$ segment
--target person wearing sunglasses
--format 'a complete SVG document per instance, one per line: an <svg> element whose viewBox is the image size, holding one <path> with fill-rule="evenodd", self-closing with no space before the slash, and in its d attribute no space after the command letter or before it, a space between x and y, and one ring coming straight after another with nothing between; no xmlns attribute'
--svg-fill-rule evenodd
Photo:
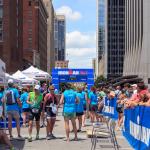
<svg viewBox="0 0 150 150"><path fill-rule="evenodd" d="M50 93L46 94L45 98L44 99L43 109L42 113L44 114L45 110L46 112L47 124L46 133L47 131L47 135L46 139L48 140L57 138L53 135L53 129L55 124L57 111L58 109L58 100L56 95L55 94L55 88L52 84L49 88Z"/></svg>

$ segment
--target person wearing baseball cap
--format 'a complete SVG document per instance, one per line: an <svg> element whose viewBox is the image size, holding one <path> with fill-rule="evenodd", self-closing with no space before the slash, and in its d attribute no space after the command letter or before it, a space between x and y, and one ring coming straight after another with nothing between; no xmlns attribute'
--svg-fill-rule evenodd
<svg viewBox="0 0 150 150"><path fill-rule="evenodd" d="M18 134L18 138L21 139L22 139L21 135L20 134L20 120L19 109L18 104L21 108L22 106L21 102L19 98L19 93L17 89L15 88L14 87L14 81L11 79L9 79L8 82L8 88L6 89L5 96L6 108L8 119L8 126L10 138L11 139L13 138L12 133L12 119L14 118L16 122L16 125Z"/></svg>
<svg viewBox="0 0 150 150"><path fill-rule="evenodd" d="M40 139L39 138L40 124L40 116L41 112L40 107L41 109L41 103L43 99L43 95L41 94L40 89L41 88L40 85L35 85L34 90L34 91L29 93L29 96L27 102L30 106L29 122L29 136L28 141L31 142L32 142L32 133L33 121L35 118L36 124L36 132L37 130L36 136L36 140Z"/></svg>
<svg viewBox="0 0 150 150"><path fill-rule="evenodd" d="M135 84L131 85L131 86L133 90L133 94L137 94L137 84Z"/></svg>

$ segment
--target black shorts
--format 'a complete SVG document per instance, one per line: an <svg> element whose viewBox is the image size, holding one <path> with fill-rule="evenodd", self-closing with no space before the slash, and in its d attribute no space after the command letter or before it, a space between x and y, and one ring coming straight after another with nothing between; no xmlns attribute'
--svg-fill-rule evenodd
<svg viewBox="0 0 150 150"><path fill-rule="evenodd" d="M40 121L41 112L40 109L38 113L33 113L31 109L30 108L29 120L32 121L33 121L35 117L35 121Z"/></svg>
<svg viewBox="0 0 150 150"><path fill-rule="evenodd" d="M76 112L76 117L82 116L84 113L82 112L78 113L80 112Z"/></svg>
<svg viewBox="0 0 150 150"><path fill-rule="evenodd" d="M30 109L28 108L24 108L23 107L22 112L30 112Z"/></svg>
<svg viewBox="0 0 150 150"><path fill-rule="evenodd" d="M87 109L87 107L85 103L83 106L84 107L84 111L88 110Z"/></svg>
<svg viewBox="0 0 150 150"><path fill-rule="evenodd" d="M90 111L97 112L98 110L98 106L96 105L90 105L89 110Z"/></svg>
<svg viewBox="0 0 150 150"><path fill-rule="evenodd" d="M116 111L119 113L123 113L123 107L116 107Z"/></svg>
<svg viewBox="0 0 150 150"><path fill-rule="evenodd" d="M46 114L47 119L54 118L56 118L56 113L55 115L52 111L52 108L50 107L51 108L46 108L46 112L47 116Z"/></svg>

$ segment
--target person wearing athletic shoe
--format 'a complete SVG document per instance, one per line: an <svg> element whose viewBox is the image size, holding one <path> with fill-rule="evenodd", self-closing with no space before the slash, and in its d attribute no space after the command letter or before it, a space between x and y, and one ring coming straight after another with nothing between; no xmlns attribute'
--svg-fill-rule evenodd
<svg viewBox="0 0 150 150"><path fill-rule="evenodd" d="M84 110L82 118L82 127L85 127L85 121L87 113L87 103L88 97L87 99L87 94L84 89L84 86L82 89L82 95L84 96L83 105Z"/></svg>
<svg viewBox="0 0 150 150"><path fill-rule="evenodd" d="M3 100L4 96L4 87L2 86L0 86L0 118L3 117L3 102L4 98Z"/></svg>
<svg viewBox="0 0 150 150"><path fill-rule="evenodd" d="M96 89L93 85L93 87L91 87L91 92L89 93L90 107L90 112L91 122L93 123L95 120L96 117L97 121L98 123L99 121L99 119L97 114L98 106L98 98L96 93Z"/></svg>
<svg viewBox="0 0 150 150"><path fill-rule="evenodd" d="M54 92L55 91L55 87L52 85L49 87L50 93L46 94L45 98L44 98L43 113L43 115L46 110L47 122L47 129L46 127L47 135L47 140L53 139L57 138L53 135L53 129L55 124L57 111L58 109L58 101L57 97Z"/></svg>
<svg viewBox="0 0 150 150"><path fill-rule="evenodd" d="M43 109L44 99L47 93L49 93L49 91L46 83L43 83L41 89L40 87L40 91L43 95L43 99L41 105L41 110ZM44 115L41 111L40 123L40 128L44 128L45 126L45 122L44 122L46 117L45 114Z"/></svg>
<svg viewBox="0 0 150 150"><path fill-rule="evenodd" d="M73 129L75 136L74 140L78 140L77 135L76 119L76 104L78 103L78 99L74 90L72 89L70 84L68 84L67 86L66 84L66 89L62 95L60 101L60 105L63 104L64 104L63 113L65 123L65 127L67 139L67 143L68 142L70 141L69 136L70 131L69 124L69 120L71 120L73 128Z"/></svg>
<svg viewBox="0 0 150 150"><path fill-rule="evenodd" d="M34 92L30 92L29 95L27 102L30 106L29 122L29 136L28 141L31 142L32 142L32 133L33 121L35 117L36 125L36 132L37 130L36 136L36 140L40 139L39 138L40 124L40 117L41 113L40 109L42 100L43 99L43 95L40 92L40 85L36 85L34 88Z"/></svg>
<svg viewBox="0 0 150 150"><path fill-rule="evenodd" d="M84 110L84 106L83 103L85 99L85 96L83 92L82 91L82 87L78 87L77 90L77 96L79 100L79 102L80 103L76 104L76 115L79 125L78 127L80 128L76 131L78 132L81 132L82 122L82 117L84 113L83 114Z"/></svg>
<svg viewBox="0 0 150 150"><path fill-rule="evenodd" d="M22 111L23 123L23 127L26 127L27 119L29 116L30 109L29 108L29 104L27 103L28 97L28 93L29 89L26 87L25 87L21 90L23 91L23 95L22 93L20 99L22 103Z"/></svg>
<svg viewBox="0 0 150 150"><path fill-rule="evenodd" d="M21 135L20 134L20 122L19 107L23 107L22 106L21 102L19 98L19 93L17 89L13 87L14 85L14 81L11 79L9 79L8 82L8 87L5 92L5 96L6 108L8 119L8 128L11 141L13 137L12 134L12 119L15 119L16 123L17 131L18 135L18 139L22 139Z"/></svg>

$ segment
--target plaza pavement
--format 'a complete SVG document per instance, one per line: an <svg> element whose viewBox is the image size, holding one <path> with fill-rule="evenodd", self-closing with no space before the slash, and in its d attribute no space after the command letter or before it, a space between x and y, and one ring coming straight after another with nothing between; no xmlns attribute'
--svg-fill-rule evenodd
<svg viewBox="0 0 150 150"><path fill-rule="evenodd" d="M14 139L12 142L15 145L16 149L17 150L90 150L91 146L91 142L90 138L87 138L86 131L89 129L91 129L91 126L86 127L82 129L83 132L78 134L79 141L70 141L69 143L65 141L65 134L63 118L60 112L57 118L56 125L55 124L54 134L57 138L58 139L48 141L45 139L46 135L45 127L40 130L40 140L36 141L34 140L35 136L35 128L33 131L33 142L30 142L30 144L27 140L28 134L28 129L26 128L22 128L21 130L22 136L26 138L26 140L24 141L18 141ZM117 138L120 148L120 150L132 150L132 149L129 145L125 139L122 135L121 132L117 132ZM0 150L6 150L7 148L2 145L0 145ZM113 150L113 148L105 146L107 147L103 148L105 150ZM70 136L72 140L74 138L73 133L72 132ZM99 146L99 142L96 149L103 149ZM16 129L13 129L13 132L15 136L16 134ZM104 145L107 145L107 143L104 143ZM110 145L109 142L108 145ZM103 146L103 143L102 144Z"/></svg>

